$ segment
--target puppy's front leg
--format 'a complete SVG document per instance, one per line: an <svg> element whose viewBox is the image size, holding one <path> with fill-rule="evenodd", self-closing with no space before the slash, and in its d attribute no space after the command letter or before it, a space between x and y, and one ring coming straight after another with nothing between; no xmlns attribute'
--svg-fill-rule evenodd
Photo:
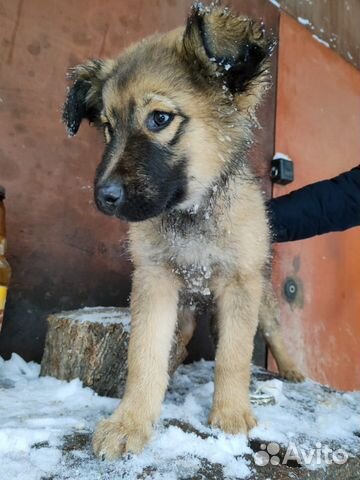
<svg viewBox="0 0 360 480"><path fill-rule="evenodd" d="M96 454L101 457L108 459L115 459L125 452L139 452L150 439L153 424L160 415L161 405L166 389L168 381L168 360L177 317L178 290L179 286L177 280L173 274L164 268L156 267L138 268L134 274L131 305L132 322L128 356L128 375L123 399L119 407L110 418L99 423L93 439L93 447Z"/></svg>
<svg viewBox="0 0 360 480"><path fill-rule="evenodd" d="M258 314L262 288L262 277L260 273L256 275L238 276L230 280L220 280L217 284L215 290L217 301L217 315L219 339L216 353L215 374L215 388L213 406L209 420L210 424L232 434L245 433L257 424L252 414L249 397L250 370L254 338L258 321Z"/></svg>

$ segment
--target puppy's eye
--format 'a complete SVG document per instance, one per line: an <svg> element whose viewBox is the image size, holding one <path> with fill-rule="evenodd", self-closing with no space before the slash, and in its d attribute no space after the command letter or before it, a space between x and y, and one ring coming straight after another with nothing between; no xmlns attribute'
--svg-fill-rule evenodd
<svg viewBox="0 0 360 480"><path fill-rule="evenodd" d="M160 111L153 111L149 116L147 120L147 125L149 129L150 130L156 132L161 130L166 127L170 124L174 117L175 116L171 113L164 112Z"/></svg>

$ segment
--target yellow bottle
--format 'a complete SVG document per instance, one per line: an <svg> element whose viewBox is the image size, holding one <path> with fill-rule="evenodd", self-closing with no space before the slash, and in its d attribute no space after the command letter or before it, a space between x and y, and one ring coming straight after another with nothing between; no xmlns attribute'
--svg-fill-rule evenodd
<svg viewBox="0 0 360 480"><path fill-rule="evenodd" d="M6 240L5 210L4 202L5 196L5 189L0 186L0 332L2 326L7 293L11 275L11 269L9 264L6 259L6 249L7 245Z"/></svg>

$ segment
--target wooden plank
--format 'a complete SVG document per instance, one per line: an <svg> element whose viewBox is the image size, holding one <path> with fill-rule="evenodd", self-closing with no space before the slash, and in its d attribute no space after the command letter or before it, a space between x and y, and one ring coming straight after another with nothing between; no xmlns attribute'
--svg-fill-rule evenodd
<svg viewBox="0 0 360 480"><path fill-rule="evenodd" d="M360 2L357 0L318 0L314 1L304 0L279 0L282 9L295 18L319 38L328 43L331 48L341 55L344 59L352 64L357 68L360 68Z"/></svg>

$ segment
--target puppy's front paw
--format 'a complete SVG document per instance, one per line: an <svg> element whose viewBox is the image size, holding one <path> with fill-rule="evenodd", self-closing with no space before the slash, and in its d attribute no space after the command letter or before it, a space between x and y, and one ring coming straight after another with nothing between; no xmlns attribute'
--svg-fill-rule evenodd
<svg viewBox="0 0 360 480"><path fill-rule="evenodd" d="M219 428L226 433L233 434L237 434L242 433L247 434L251 429L255 427L257 423L255 419L252 414L250 407L242 409L238 408L224 408L213 407L212 411L209 418L209 422L211 426Z"/></svg>
<svg viewBox="0 0 360 480"><path fill-rule="evenodd" d="M93 448L95 455L102 459L113 460L118 458L125 453L137 453L141 452L145 445L150 440L152 428L151 422L147 422L140 423L134 420L134 414L124 415L114 415L108 419L100 421L97 427L93 439Z"/></svg>

